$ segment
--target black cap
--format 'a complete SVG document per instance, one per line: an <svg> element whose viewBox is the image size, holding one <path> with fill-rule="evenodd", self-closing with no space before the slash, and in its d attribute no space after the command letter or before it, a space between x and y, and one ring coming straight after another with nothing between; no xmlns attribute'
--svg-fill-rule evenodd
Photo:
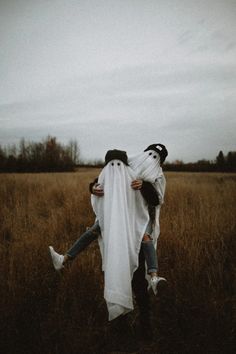
<svg viewBox="0 0 236 354"><path fill-rule="evenodd" d="M165 160L168 154L168 152L165 146L159 143L157 144L153 144L147 147L144 151L152 150L156 152L160 155L160 161L162 164Z"/></svg>
<svg viewBox="0 0 236 354"><path fill-rule="evenodd" d="M108 150L105 156L105 165L112 160L116 159L121 161L125 164L128 165L128 160L126 151L119 150L115 149L111 150Z"/></svg>

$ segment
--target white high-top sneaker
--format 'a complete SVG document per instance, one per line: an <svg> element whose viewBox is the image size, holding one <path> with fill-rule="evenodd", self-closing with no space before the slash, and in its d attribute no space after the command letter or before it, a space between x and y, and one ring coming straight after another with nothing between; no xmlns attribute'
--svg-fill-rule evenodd
<svg viewBox="0 0 236 354"><path fill-rule="evenodd" d="M60 269L64 268L63 262L64 260L64 256L55 252L54 248L51 246L49 246L50 253L55 270L62 270Z"/></svg>

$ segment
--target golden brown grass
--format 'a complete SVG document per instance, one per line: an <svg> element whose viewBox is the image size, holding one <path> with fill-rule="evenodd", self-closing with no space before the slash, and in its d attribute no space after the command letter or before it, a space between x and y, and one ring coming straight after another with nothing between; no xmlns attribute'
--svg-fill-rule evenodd
<svg viewBox="0 0 236 354"><path fill-rule="evenodd" d="M94 220L90 204L88 184L99 172L95 169L83 169L76 173L46 174L0 174L0 303L1 321L0 330L1 336L0 353L77 353L102 352L103 340L107 338L109 331L106 309L103 299L103 281L99 251L96 241L82 254L60 275L54 272L48 253L48 245L52 244L62 254ZM155 353L228 353L233 352L233 341L235 333L235 275L236 267L235 262L236 178L235 174L211 174L167 173L167 189L165 203L161 212L161 234L158 246L160 273L168 278L170 291L166 299L157 299L151 294L153 309L153 324L155 328ZM130 325L134 326L138 311L132 311Z"/></svg>

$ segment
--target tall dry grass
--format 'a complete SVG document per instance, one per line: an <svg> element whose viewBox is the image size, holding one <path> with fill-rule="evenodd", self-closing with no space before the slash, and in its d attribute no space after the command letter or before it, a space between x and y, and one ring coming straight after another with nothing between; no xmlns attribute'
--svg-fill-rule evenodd
<svg viewBox="0 0 236 354"><path fill-rule="evenodd" d="M0 175L0 306L1 317L0 332L1 339L0 348L1 353L102 353L106 341L110 335L105 304L103 298L103 277L101 271L101 261L96 241L59 275L53 271L48 252L48 245L52 244L62 254L94 220L90 204L88 184L97 174L98 170L81 170L77 173ZM158 246L158 253L160 273L167 277L171 288L165 298L156 298L151 293L152 309L152 319L155 336L155 349L141 346L141 352L168 353L233 353L235 330L235 291L236 283L235 242L236 176L232 174L215 174L167 173L167 189L165 201L161 213L161 234ZM130 316L130 326L134 328L138 314L136 309Z"/></svg>

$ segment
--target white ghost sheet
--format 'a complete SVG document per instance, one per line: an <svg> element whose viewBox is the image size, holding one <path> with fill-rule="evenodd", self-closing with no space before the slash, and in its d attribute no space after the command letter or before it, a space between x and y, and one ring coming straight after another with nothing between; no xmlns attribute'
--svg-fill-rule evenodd
<svg viewBox="0 0 236 354"><path fill-rule="evenodd" d="M159 220L161 204L163 204L166 185L166 180L160 165L160 155L153 150L149 150L136 155L129 158L128 162L130 166L136 175L137 179L141 179L150 182L154 186L158 194L160 203L156 208L156 213L155 222L152 235L155 247L156 247L157 240L160 233L160 227Z"/></svg>
<svg viewBox="0 0 236 354"><path fill-rule="evenodd" d="M118 160L111 160L103 169L98 179L98 183L102 185L104 190L104 197L97 197L92 195L91 199L92 205L101 229L101 237L99 242L102 258L102 265L104 273L104 297L106 301L109 315L109 321L121 315L133 310L132 288L131 283L134 271L138 268L138 255L140 250L142 238L148 223L149 215L143 198L140 191L136 191L131 188L131 183L136 177L131 168Z"/></svg>

